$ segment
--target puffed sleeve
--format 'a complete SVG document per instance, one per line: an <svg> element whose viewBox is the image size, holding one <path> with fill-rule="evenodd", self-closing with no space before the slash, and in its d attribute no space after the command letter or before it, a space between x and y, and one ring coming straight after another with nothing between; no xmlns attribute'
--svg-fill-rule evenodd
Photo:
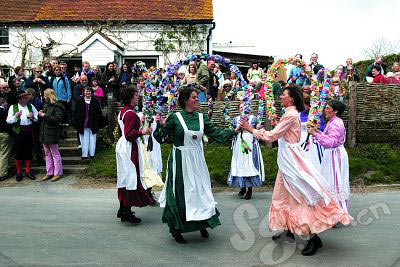
<svg viewBox="0 0 400 267"><path fill-rule="evenodd" d="M344 140L345 130L342 124L336 122L332 122L329 126L329 129L326 129L326 131L318 133L315 137L316 137L316 139L321 145L323 147L326 149L332 148L336 148L344 143Z"/></svg>
<svg viewBox="0 0 400 267"><path fill-rule="evenodd" d="M280 121L274 129L270 131L267 131L263 129L253 131L253 135L259 139L269 142L273 142L283 137L287 130L291 127L296 123L298 122L298 118L295 116L289 114L285 114L281 117Z"/></svg>

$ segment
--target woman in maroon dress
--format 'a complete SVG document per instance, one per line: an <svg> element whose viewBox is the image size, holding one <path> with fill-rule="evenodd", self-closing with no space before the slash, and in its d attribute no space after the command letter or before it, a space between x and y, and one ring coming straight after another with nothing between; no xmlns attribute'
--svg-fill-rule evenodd
<svg viewBox="0 0 400 267"><path fill-rule="evenodd" d="M147 127L140 129L140 119L133 109L138 103L138 93L136 87L131 86L122 90L120 97L124 105L118 116L119 132L121 137L116 146L118 198L120 203L120 208L117 217L123 221L127 221L133 223L138 223L142 220L136 217L131 210L131 206L142 207L149 205L153 205L156 201L148 194L141 172L141 159L138 138L142 136L151 134L151 128Z"/></svg>

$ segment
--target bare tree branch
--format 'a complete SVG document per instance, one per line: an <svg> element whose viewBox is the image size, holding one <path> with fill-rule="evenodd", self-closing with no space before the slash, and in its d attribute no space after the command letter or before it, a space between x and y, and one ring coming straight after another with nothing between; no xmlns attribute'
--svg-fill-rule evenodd
<svg viewBox="0 0 400 267"><path fill-rule="evenodd" d="M379 56L384 56L392 54L395 54L400 52L400 45L399 41L395 42L392 42L388 40L384 37L380 37L372 41L371 46L363 50L363 53L366 58L375 58Z"/></svg>

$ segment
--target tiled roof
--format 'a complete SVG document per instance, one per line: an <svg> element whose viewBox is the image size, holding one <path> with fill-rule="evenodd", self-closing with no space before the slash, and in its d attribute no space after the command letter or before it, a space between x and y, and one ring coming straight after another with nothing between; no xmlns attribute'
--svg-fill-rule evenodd
<svg viewBox="0 0 400 267"><path fill-rule="evenodd" d="M110 0L11 0L0 1L0 23L19 22L40 22L53 21L57 22L90 21L101 21L105 20L114 21L213 21L212 0Z"/></svg>

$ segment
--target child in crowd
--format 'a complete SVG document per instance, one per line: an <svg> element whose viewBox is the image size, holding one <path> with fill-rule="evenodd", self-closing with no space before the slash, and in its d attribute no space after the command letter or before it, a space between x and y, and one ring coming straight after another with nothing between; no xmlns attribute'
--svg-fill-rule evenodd
<svg viewBox="0 0 400 267"><path fill-rule="evenodd" d="M92 81L92 87L94 94L95 98L98 100L101 105L102 107L103 105L104 94L102 88L98 85L98 81L97 78L93 78Z"/></svg>

